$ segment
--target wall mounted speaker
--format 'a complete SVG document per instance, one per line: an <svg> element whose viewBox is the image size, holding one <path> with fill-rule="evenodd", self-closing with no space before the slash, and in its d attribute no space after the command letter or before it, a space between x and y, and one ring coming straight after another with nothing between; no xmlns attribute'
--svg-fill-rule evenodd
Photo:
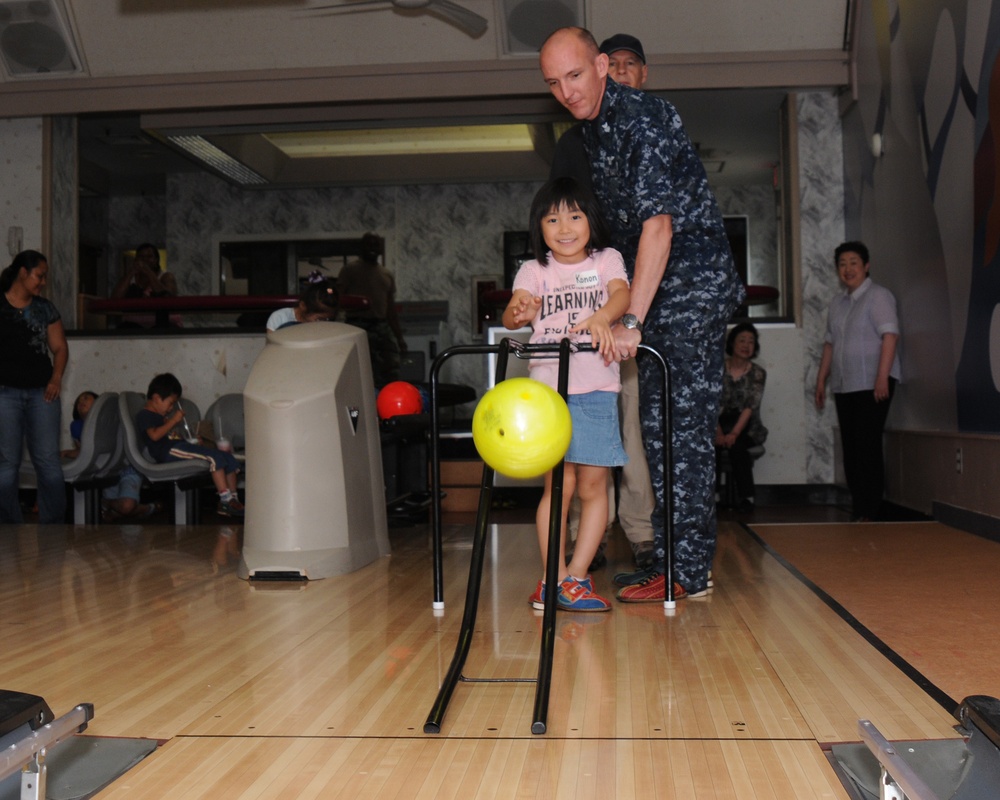
<svg viewBox="0 0 1000 800"><path fill-rule="evenodd" d="M5 0L0 3L0 59L7 75L13 78L22 78L83 73L83 67L62 0Z"/></svg>
<svg viewBox="0 0 1000 800"><path fill-rule="evenodd" d="M567 26L575 26L586 27L584 0L503 0L503 44L505 54L536 54L547 37L556 29Z"/></svg>

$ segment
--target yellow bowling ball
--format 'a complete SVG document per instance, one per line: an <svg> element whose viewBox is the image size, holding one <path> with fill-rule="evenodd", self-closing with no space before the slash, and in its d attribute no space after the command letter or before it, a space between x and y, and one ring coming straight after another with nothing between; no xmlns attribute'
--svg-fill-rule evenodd
<svg viewBox="0 0 1000 800"><path fill-rule="evenodd" d="M572 436L572 423L567 405L558 392L538 381L528 378L511 378L500 383L486 393L479 402L474 413L472 424L473 439L478 452L485 462L497 472L513 478L531 478L543 474L556 466L566 453Z"/></svg>

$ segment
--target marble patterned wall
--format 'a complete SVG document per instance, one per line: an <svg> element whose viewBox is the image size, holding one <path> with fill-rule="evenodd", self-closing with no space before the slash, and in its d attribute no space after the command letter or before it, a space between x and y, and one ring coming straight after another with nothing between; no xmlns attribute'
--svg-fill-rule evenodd
<svg viewBox="0 0 1000 800"><path fill-rule="evenodd" d="M77 214L78 202L77 179L77 122L74 116L56 116L49 120L50 164L49 176L51 201L49 257L52 278L48 286L48 296L60 310L66 329L76 328L77 262ZM61 268L57 270L52 265L71 265L70 269Z"/></svg>
<svg viewBox="0 0 1000 800"><path fill-rule="evenodd" d="M732 187L718 187L714 191L723 215L744 215L749 217L749 247L748 284L759 285L778 287L784 285L779 276L780 267L777 195L771 185L749 185ZM779 306L775 303L749 309L752 316L777 315Z"/></svg>
<svg viewBox="0 0 1000 800"><path fill-rule="evenodd" d="M7 249L9 227L21 227L23 236L22 249L42 250L42 223L43 124L41 118L23 118L19 119L0 119L0 201L0 240L5 244L3 255L0 261L4 267L10 263L12 254Z"/></svg>
<svg viewBox="0 0 1000 800"><path fill-rule="evenodd" d="M107 242L106 255L107 283L109 292L122 275L122 254L145 242L150 242L162 248L166 246L166 197L162 195L116 195L108 199ZM172 269L173 255L167 247L167 268Z"/></svg>
<svg viewBox="0 0 1000 800"><path fill-rule="evenodd" d="M194 173L172 176L168 181L166 204L166 244L171 267L184 293L207 294L217 290L213 277L218 239L230 236L307 234L358 235L371 229L386 238L387 266L395 273L399 299L408 301L445 300L449 301L448 333L453 344L473 342L471 315L471 277L479 275L502 275L503 231L525 229L529 205L537 186L528 183L436 185L255 191L244 191L212 176ZM447 379L476 386L485 386L485 359L469 357L454 360Z"/></svg>
<svg viewBox="0 0 1000 800"><path fill-rule="evenodd" d="M502 275L503 231L526 229L529 206L537 183L433 185L257 191L244 191L210 175L190 173L170 177L165 201L166 243L171 270L177 276L182 293L207 294L217 291L214 281L216 243L220 238L255 235L338 234L356 235L371 229L386 237L387 265L395 273L400 301L448 300L449 304L448 338L454 344L473 342L471 311L471 280L473 276ZM751 271L755 282L776 284L777 230L773 189L766 187L737 187L720 192L720 205L725 213L751 216ZM448 379L477 386L485 386L484 360L469 356L450 363ZM111 218L126 210L118 207Z"/></svg>
<svg viewBox="0 0 1000 800"><path fill-rule="evenodd" d="M838 290L839 284L833 265L833 251L845 238L842 134L837 99L832 93L814 92L797 95L799 158L801 267L804 363L803 401L806 407L806 483L831 483L834 479L834 450L833 429L835 414L830 401L823 412L816 411L813 399L816 377L825 334L826 312L830 301Z"/></svg>

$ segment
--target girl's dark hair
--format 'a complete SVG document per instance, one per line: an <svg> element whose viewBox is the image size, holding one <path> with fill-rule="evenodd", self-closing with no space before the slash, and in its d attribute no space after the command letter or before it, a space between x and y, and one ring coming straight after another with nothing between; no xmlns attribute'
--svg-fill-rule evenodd
<svg viewBox="0 0 1000 800"><path fill-rule="evenodd" d="M840 257L844 252L852 252L857 254L865 265L869 264L869 250L861 241L849 241L841 244L835 249L834 262L836 267Z"/></svg>
<svg viewBox="0 0 1000 800"><path fill-rule="evenodd" d="M180 399L182 392L182 387L178 379L171 373L164 373L155 376L149 384L146 395L146 399L151 399L155 394L164 400L174 394Z"/></svg>
<svg viewBox="0 0 1000 800"><path fill-rule="evenodd" d="M328 281L323 280L308 283L300 296L300 301L304 306L307 313L336 313L338 305L338 292Z"/></svg>
<svg viewBox="0 0 1000 800"><path fill-rule="evenodd" d="M725 351L727 355L732 355L735 340L742 332L749 332L753 334L754 340L754 351L751 358L756 358L760 353L759 334L753 323L744 322L734 326L727 336Z"/></svg>
<svg viewBox="0 0 1000 800"><path fill-rule="evenodd" d="M82 419L78 409L79 400L86 395L90 395L96 400L98 396L95 392L87 390L80 393L74 401L72 412L72 418L76 420Z"/></svg>
<svg viewBox="0 0 1000 800"><path fill-rule="evenodd" d="M11 264L0 273L0 291L7 292L11 287L19 272L22 268L29 272L35 268L40 263L47 263L47 258L40 252L33 250L24 250L16 255Z"/></svg>
<svg viewBox="0 0 1000 800"><path fill-rule="evenodd" d="M577 209L586 216L590 229L590 240L586 246L587 255L610 245L610 235L598 201L594 195L587 187L570 177L562 177L548 182L538 191L532 202L529 218L529 236L532 250L536 260L543 265L547 264L548 249L542 234L542 219L553 210L564 206L570 209Z"/></svg>

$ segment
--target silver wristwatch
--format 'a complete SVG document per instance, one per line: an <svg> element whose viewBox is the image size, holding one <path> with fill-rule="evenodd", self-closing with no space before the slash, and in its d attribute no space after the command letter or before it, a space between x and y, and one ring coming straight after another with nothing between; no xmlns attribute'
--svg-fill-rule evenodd
<svg viewBox="0 0 1000 800"><path fill-rule="evenodd" d="M636 330L642 331L642 324L636 315L631 313L626 313L621 318L621 323L625 329Z"/></svg>

